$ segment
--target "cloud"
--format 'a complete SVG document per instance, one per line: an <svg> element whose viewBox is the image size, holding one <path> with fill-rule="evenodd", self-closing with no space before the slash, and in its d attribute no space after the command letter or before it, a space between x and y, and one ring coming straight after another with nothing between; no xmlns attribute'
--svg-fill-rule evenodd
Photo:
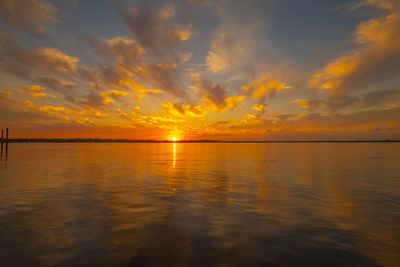
<svg viewBox="0 0 400 267"><path fill-rule="evenodd" d="M84 94L83 98L78 99L73 96L68 96L67 99L69 102L88 108L98 108L103 106L107 104L108 103L106 100L107 96L105 96L98 92L94 90L90 90L90 91Z"/></svg>
<svg viewBox="0 0 400 267"><path fill-rule="evenodd" d="M78 58L69 56L63 53L59 50L54 48L43 47L26 53L21 56L20 60L21 64L26 64L32 68L40 70L46 70L50 72L72 72L76 71L76 63L79 61Z"/></svg>
<svg viewBox="0 0 400 267"><path fill-rule="evenodd" d="M22 88L20 88L24 91L35 92L41 92L45 91L45 88L42 87L38 85L33 85L31 86L25 86Z"/></svg>
<svg viewBox="0 0 400 267"><path fill-rule="evenodd" d="M138 100L149 94L158 94L165 92L176 97L181 97L186 94L180 85L180 77L179 63L188 59L192 54L186 54L180 55L174 59L162 59L158 62L146 62L141 59L146 52L142 45L133 40L128 39L121 37L117 37L110 39L103 39L99 42L87 36L81 36L80 38L86 41L92 47L96 53L110 57L114 60L114 65L110 66L103 66L99 76L96 70L88 68L79 68L78 71L81 77L91 81L91 85L98 88L109 87L121 90L121 89L132 90L136 91ZM98 82L100 78L103 83Z"/></svg>
<svg viewBox="0 0 400 267"><path fill-rule="evenodd" d="M132 70L131 71L132 74L157 90L162 90L174 96L178 97L182 97L187 93L181 88L179 80L178 64L176 62L169 60L165 60L158 63L146 62Z"/></svg>
<svg viewBox="0 0 400 267"><path fill-rule="evenodd" d="M351 96L343 95L339 95L341 96L337 96L329 98L325 103L328 108L331 112L334 112L339 110L350 105L357 104L359 103L359 98Z"/></svg>
<svg viewBox="0 0 400 267"><path fill-rule="evenodd" d="M269 51L269 46L258 32L262 24L257 16L247 14L256 13L256 11L249 6L243 7L244 9L237 13L238 10L228 10L232 12L227 12L227 7L220 6L215 8L217 12L220 21L220 25L213 32L209 40L209 50L205 59L205 64L208 71L217 74L228 74L232 77L227 78L231 80L238 79L236 80L244 79L254 75L258 62L254 57L264 57ZM262 56L257 48L262 48Z"/></svg>
<svg viewBox="0 0 400 267"><path fill-rule="evenodd" d="M324 100L308 99L296 99L291 102L296 104L302 108L308 109L312 112L314 112L319 108L323 106L327 107L331 112L335 112L343 108L350 106L355 107L359 107L370 108L390 99L394 99L400 96L400 92L396 90L379 90L365 93L358 96L353 96L345 95L329 97L329 98Z"/></svg>
<svg viewBox="0 0 400 267"><path fill-rule="evenodd" d="M313 112L318 109L321 104L323 103L323 101L308 99L296 99L291 102L297 104L298 106L305 109L309 109L312 113Z"/></svg>
<svg viewBox="0 0 400 267"><path fill-rule="evenodd" d="M326 127L324 126L335 127L356 127L357 125L370 124L372 125L375 124L375 128L377 123L394 122L398 121L398 117L400 114L400 108L397 107L389 110L356 111L358 112L343 114L338 114L336 113L331 116L322 115L318 113L308 114L304 114L304 116L301 116L299 120L294 123L293 122L293 126L300 126L304 127L309 126Z"/></svg>
<svg viewBox="0 0 400 267"><path fill-rule="evenodd" d="M127 96L128 94L127 92L118 90L112 90L101 92L97 91L95 88L82 95L84 96L79 98L72 95L69 95L65 97L67 101L80 106L91 109L95 108L99 108L104 109L102 108L108 105L117 101L122 101L123 97Z"/></svg>
<svg viewBox="0 0 400 267"><path fill-rule="evenodd" d="M39 93L32 92L31 94L34 99L37 99L43 97L52 98L56 98L56 96L54 95L48 95L48 94L43 92Z"/></svg>
<svg viewBox="0 0 400 267"><path fill-rule="evenodd" d="M84 67L78 67L76 72L79 76L80 77L88 81L93 82L97 82L99 78L99 74L98 70L92 68Z"/></svg>
<svg viewBox="0 0 400 267"><path fill-rule="evenodd" d="M357 105L364 108L370 108L390 99L397 99L400 95L400 91L387 89L385 90L378 90L365 93L358 96L353 96L343 95L339 96L331 97L324 102L327 107L328 107L330 111L337 111L342 108L352 105L352 106Z"/></svg>
<svg viewBox="0 0 400 267"><path fill-rule="evenodd" d="M163 111L168 114L178 117L183 117L187 116L192 117L204 117L208 112L206 106L202 105L203 104L195 105L188 105L177 103L174 104L168 101L166 101L162 106Z"/></svg>
<svg viewBox="0 0 400 267"><path fill-rule="evenodd" d="M16 58L22 54L22 49L18 42L12 37L8 35L0 33L0 43L1 61L5 61L11 58L11 59L15 59Z"/></svg>
<svg viewBox="0 0 400 267"><path fill-rule="evenodd" d="M279 78L272 77L272 75L266 74L261 76L257 79L241 87L241 90L252 94L253 99L259 100L263 100L266 98L271 98L275 96L276 94L292 87L279 80Z"/></svg>
<svg viewBox="0 0 400 267"><path fill-rule="evenodd" d="M355 53L350 55L344 56L334 60L334 61L327 66L320 70L315 74L311 77L310 82L311 87L315 88L328 89L333 89L340 85L342 77L349 74L359 63L360 59L359 53Z"/></svg>
<svg viewBox="0 0 400 267"><path fill-rule="evenodd" d="M35 106L31 101L25 101L25 106L33 110L39 111L48 114L60 114L67 115L72 116L70 115L76 116L81 118L79 119L86 119L87 117L91 117L102 118L107 117L107 115L103 113L97 111L93 109L83 109L85 110L73 109L64 107L48 105L40 107ZM69 117L65 119L69 120Z"/></svg>
<svg viewBox="0 0 400 267"><path fill-rule="evenodd" d="M400 108L400 103L395 103L397 104L390 104L384 107L383 110L387 110L396 108Z"/></svg>
<svg viewBox="0 0 400 267"><path fill-rule="evenodd" d="M43 97L52 98L56 98L56 96L54 95L50 95L44 92L45 90L46 89L38 85L33 85L31 86L25 86L21 88L17 89L14 90L14 92L21 94L29 94L35 99L41 98Z"/></svg>
<svg viewBox="0 0 400 267"><path fill-rule="evenodd" d="M276 113L272 114L268 114L268 115L278 119L280 122L284 122L288 119L294 116L293 114L283 114Z"/></svg>
<svg viewBox="0 0 400 267"><path fill-rule="evenodd" d="M336 59L313 75L310 80L310 86L316 88L329 89L333 96L343 95L345 93L359 89L363 86L370 85L392 76L399 72L400 68L400 10L398 6L394 1L374 0L362 1L361 5L372 5L383 9L389 13L381 17L368 20L358 25L354 33L354 42L359 44L359 48Z"/></svg>
<svg viewBox="0 0 400 267"><path fill-rule="evenodd" d="M38 83L47 87L66 96L70 96L72 93L72 89L76 87L76 83L57 76L51 75L55 73L62 75L76 75L78 70L82 74L84 69L88 72L85 68L79 68L76 64L79 60L78 58L70 56L54 48L43 47L26 52L13 38L6 35L0 35L0 60L2 63L4 71L11 74L19 77L30 82ZM42 94L35 94L36 97L45 96Z"/></svg>
<svg viewBox="0 0 400 267"><path fill-rule="evenodd" d="M380 103L385 100L387 100L400 96L400 92L399 90L395 90L385 89L387 90L382 90L374 91L366 93L362 96L362 101L365 107L368 107L376 105Z"/></svg>
<svg viewBox="0 0 400 267"><path fill-rule="evenodd" d="M264 112L267 106L266 104L254 104L252 108L253 109L261 113L265 113Z"/></svg>
<svg viewBox="0 0 400 267"><path fill-rule="evenodd" d="M242 66L244 62L248 60L250 50L241 43L233 33L227 32L221 30L214 33L210 45L210 50L206 58L206 62L207 68L210 72L217 73L223 73L231 71L237 68Z"/></svg>
<svg viewBox="0 0 400 267"><path fill-rule="evenodd" d="M208 104L218 111L229 110L235 109L239 103L246 99L246 96L234 96L228 97L228 90L219 84L208 80L203 78L200 73L195 73L191 75L192 82L194 86L202 95L203 100Z"/></svg>
<svg viewBox="0 0 400 267"><path fill-rule="evenodd" d="M88 36L82 35L81 34L80 38L89 44L93 48L96 53L110 57L116 62L119 62L127 66L132 66L139 63L146 51L142 46L135 41L124 37L117 37L109 39L103 39L99 42Z"/></svg>
<svg viewBox="0 0 400 267"><path fill-rule="evenodd" d="M128 8L121 6L116 7L122 19L134 35L139 42L145 49L149 49L162 59L167 53L173 52L174 48L181 43L189 39L191 35L190 27L179 25L175 23L171 23L172 18L175 16L175 5L171 3L160 9L155 8L143 3L143 4Z"/></svg>
<svg viewBox="0 0 400 267"><path fill-rule="evenodd" d="M46 1L32 0L0 0L0 14L1 18L10 24L18 28L26 33L37 37L39 35L47 32L47 29L44 23L52 22L56 22L58 21L55 16L57 9L53 4Z"/></svg>
<svg viewBox="0 0 400 267"><path fill-rule="evenodd" d="M71 95L72 91L75 87L77 83L72 82L53 76L46 76L36 75L35 77L34 75L34 80L42 84L43 84L51 89L64 95Z"/></svg>
<svg viewBox="0 0 400 267"><path fill-rule="evenodd" d="M126 39L122 37L116 37L116 38L104 40L103 46L100 49L100 51L113 56L117 59L127 65L132 65L138 62L140 58L144 55L145 51L143 47L138 44L134 40Z"/></svg>
<svg viewBox="0 0 400 267"><path fill-rule="evenodd" d="M104 98L103 102L104 104L113 103L117 100L124 96L127 96L128 94L127 92L116 90L110 90L112 91L102 92L101 94Z"/></svg>
<svg viewBox="0 0 400 267"><path fill-rule="evenodd" d="M16 40L12 37L5 34L0 34L0 61L2 64L5 71L11 74L24 78L29 78L31 74L30 73L26 66L22 65L19 61L23 60L24 53L22 48Z"/></svg>
<svg viewBox="0 0 400 267"><path fill-rule="evenodd" d="M0 35L0 60L3 64L5 71L14 75L27 79L32 79L31 71L39 72L58 73L74 73L77 69L76 63L78 63L79 59L68 55L55 48L43 47L26 52L14 38L3 34L4 35Z"/></svg>
<svg viewBox="0 0 400 267"><path fill-rule="evenodd" d="M49 121L49 117L45 114L41 114L33 113L29 111L25 110L26 106L24 102L12 99L11 96L11 92L0 91L0 121L15 129L19 128L23 125L32 125L35 121L40 120L45 120Z"/></svg>
<svg viewBox="0 0 400 267"><path fill-rule="evenodd" d="M174 95L178 95L180 90L175 88L175 78L173 73L161 73L163 72L163 68L159 68L158 70L150 70L141 66L139 66L133 69L127 69L120 65L115 65L113 66L105 66L100 70L88 68L79 68L78 70L79 76L89 81L92 88L98 91L102 91L106 88L112 88L121 91L130 91L136 93L137 100L140 101L142 97L149 95L157 95L163 93L163 90L159 89L150 89L138 81L140 80L149 83L149 85L157 88L161 88L161 86L170 86L167 91L172 93ZM153 77L152 74L159 75ZM97 97L100 97L97 92ZM167 69L164 69L167 72Z"/></svg>

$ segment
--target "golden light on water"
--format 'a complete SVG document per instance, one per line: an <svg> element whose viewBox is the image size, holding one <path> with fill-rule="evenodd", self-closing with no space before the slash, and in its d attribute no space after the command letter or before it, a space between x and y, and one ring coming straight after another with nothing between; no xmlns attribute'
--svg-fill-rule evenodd
<svg viewBox="0 0 400 267"><path fill-rule="evenodd" d="M176 163L176 156L177 150L176 145L178 144L174 143L173 144L173 167L175 167Z"/></svg>

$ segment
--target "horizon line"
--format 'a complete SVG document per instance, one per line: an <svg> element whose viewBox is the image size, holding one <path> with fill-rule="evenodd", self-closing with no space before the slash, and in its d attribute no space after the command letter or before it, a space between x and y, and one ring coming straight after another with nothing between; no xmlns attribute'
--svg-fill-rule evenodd
<svg viewBox="0 0 400 267"><path fill-rule="evenodd" d="M11 143L312 143L347 142L400 142L400 139L369 139L361 140L363 139L349 140L224 140L210 139L188 140L179 140L175 141L171 140L138 139L125 139L121 138L117 139L109 138L9 138L8 142Z"/></svg>

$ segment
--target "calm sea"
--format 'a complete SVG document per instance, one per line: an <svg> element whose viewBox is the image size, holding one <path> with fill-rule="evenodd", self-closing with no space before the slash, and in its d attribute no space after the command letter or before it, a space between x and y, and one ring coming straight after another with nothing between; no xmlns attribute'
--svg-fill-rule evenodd
<svg viewBox="0 0 400 267"><path fill-rule="evenodd" d="M115 144L10 144L8 158L3 157L0 167L0 266L400 266L400 143L153 143Z"/></svg>

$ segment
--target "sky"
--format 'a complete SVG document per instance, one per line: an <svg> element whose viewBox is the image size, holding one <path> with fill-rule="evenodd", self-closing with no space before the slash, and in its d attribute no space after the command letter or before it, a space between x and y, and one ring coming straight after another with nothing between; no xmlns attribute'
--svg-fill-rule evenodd
<svg viewBox="0 0 400 267"><path fill-rule="evenodd" d="M153 140L172 140L173 136L180 140L353 140L400 139L400 0L325 1L315 0L179 0L175 1L39 0L0 0L0 128L10 128L10 138L101 138Z"/></svg>

